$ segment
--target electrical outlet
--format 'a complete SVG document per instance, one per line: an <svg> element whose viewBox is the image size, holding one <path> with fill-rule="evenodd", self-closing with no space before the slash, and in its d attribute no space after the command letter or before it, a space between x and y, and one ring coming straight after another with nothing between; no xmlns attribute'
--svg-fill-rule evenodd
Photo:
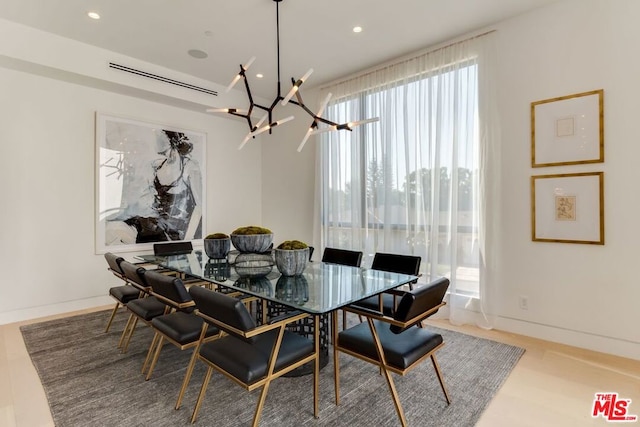
<svg viewBox="0 0 640 427"><path fill-rule="evenodd" d="M529 304L528 300L528 296L521 295L519 298L519 305L520 309L524 310L528 310Z"/></svg>

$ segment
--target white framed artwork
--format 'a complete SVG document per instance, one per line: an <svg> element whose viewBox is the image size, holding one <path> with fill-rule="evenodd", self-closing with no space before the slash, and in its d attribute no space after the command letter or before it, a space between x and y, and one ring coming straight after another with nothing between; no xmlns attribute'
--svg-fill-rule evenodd
<svg viewBox="0 0 640 427"><path fill-rule="evenodd" d="M96 113L96 253L152 250L154 243L172 241L190 241L202 239L205 228L205 164L206 134L162 124L139 121L100 113Z"/></svg>

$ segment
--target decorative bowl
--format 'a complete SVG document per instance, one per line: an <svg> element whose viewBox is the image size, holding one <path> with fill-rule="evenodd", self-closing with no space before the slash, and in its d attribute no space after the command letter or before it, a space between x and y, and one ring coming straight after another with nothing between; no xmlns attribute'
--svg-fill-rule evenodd
<svg viewBox="0 0 640 427"><path fill-rule="evenodd" d="M269 250L272 244L273 238L273 234L253 234L245 235L231 234L230 236L232 244L238 251L246 253L263 253Z"/></svg>
<svg viewBox="0 0 640 427"><path fill-rule="evenodd" d="M278 269L283 276L294 276L301 275L306 267L309 256L309 247L302 249L292 249L294 250L278 249L274 249L275 258L275 262Z"/></svg>
<svg viewBox="0 0 640 427"><path fill-rule="evenodd" d="M227 255L230 250L230 244L231 242L229 238L215 239L210 239L204 238L204 248L206 253L209 258L214 259L224 259Z"/></svg>

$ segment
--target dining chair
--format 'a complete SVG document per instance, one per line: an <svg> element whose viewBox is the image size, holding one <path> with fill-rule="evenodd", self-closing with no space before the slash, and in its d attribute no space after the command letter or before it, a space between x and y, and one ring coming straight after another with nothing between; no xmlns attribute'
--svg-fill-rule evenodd
<svg viewBox="0 0 640 427"><path fill-rule="evenodd" d="M323 250L322 262L345 265L350 266L356 267L360 267L363 253L360 251L354 251L328 247Z"/></svg>
<svg viewBox="0 0 640 427"><path fill-rule="evenodd" d="M124 285L117 286L109 288L109 296L116 300L115 306L112 311L105 330L105 333L109 332L111 326L117 312L120 307L124 307L129 302L140 297L140 291L136 288L127 283L126 277L119 264L125 259L109 252L104 255L108 265L108 270L112 272L114 276L125 282Z"/></svg>
<svg viewBox="0 0 640 427"><path fill-rule="evenodd" d="M345 310L364 316L368 322L358 324L339 333L334 328L334 376L336 405L340 404L339 353L342 352L378 366L384 375L393 399L395 408L402 425L407 426L406 420L391 373L405 375L425 359L430 358L446 400L447 404L451 403L435 353L444 345L442 335L421 327L421 321L437 312L445 304L443 300L450 281L445 278L440 278L430 283L407 292L403 295L393 316L385 316L382 312L352 306L346 307Z"/></svg>
<svg viewBox="0 0 640 427"><path fill-rule="evenodd" d="M396 273L419 276L421 257L415 256L378 252L375 255L370 269ZM376 296L370 297L355 303L353 305L383 312L386 316L392 316L397 305L398 297L397 292L386 292ZM417 280L408 284L411 291Z"/></svg>
<svg viewBox="0 0 640 427"><path fill-rule="evenodd" d="M309 362L315 362L313 366L314 375L313 384L314 416L318 418L319 332L318 321L316 316L314 340L285 330L287 325L311 315L295 311L272 319L268 323L258 326L242 301L224 294L199 287L192 287L189 291L197 307L196 314L204 319L197 358L208 367L190 421L195 422L214 369L247 390L262 389L253 417L253 427L258 425L270 384L275 379ZM226 334L222 338L206 343L202 343L210 325L214 325Z"/></svg>
<svg viewBox="0 0 640 427"><path fill-rule="evenodd" d="M166 313L168 306L155 297L151 295L151 287L146 283L145 276L147 270L143 267L133 264L125 260L119 263L129 283L141 292L142 297L131 301L126 305L130 315L117 347L121 348L122 353L126 353L130 342L134 333L139 320L149 326L152 319Z"/></svg>
<svg viewBox="0 0 640 427"><path fill-rule="evenodd" d="M145 380L149 380L158 361L161 350L165 342L169 342L181 350L195 349L188 365L176 404L176 410L180 407L181 402L191 377L197 354L196 347L199 343L202 326L204 322L202 318L194 313L195 303L181 279L152 271L145 272L145 279L151 288L151 294L170 308L170 313L151 318L151 325L155 333L141 372L146 375ZM207 329L202 341L204 343L220 337L220 332L214 325Z"/></svg>
<svg viewBox="0 0 640 427"><path fill-rule="evenodd" d="M193 246L191 241L178 241L176 242L169 242L157 243L153 245L154 255L159 256L181 255L190 254L193 252ZM195 285L206 286L212 288L213 284L210 282L205 281L195 276L185 273L181 273L180 276L187 286ZM177 275L178 273L165 269L160 268L158 271L168 274L172 274Z"/></svg>
<svg viewBox="0 0 640 427"><path fill-rule="evenodd" d="M337 264L355 267L360 267L362 259L363 253L359 251L348 250L336 248L326 247L323 252L323 255L321 261L327 263ZM342 313L343 329L345 329L347 324L347 313L343 309ZM334 326L337 328L337 324Z"/></svg>
<svg viewBox="0 0 640 427"><path fill-rule="evenodd" d="M193 249L192 243L189 241L180 241L176 242L156 243L153 246L154 255L160 256L171 255L175 255L182 254L191 253Z"/></svg>

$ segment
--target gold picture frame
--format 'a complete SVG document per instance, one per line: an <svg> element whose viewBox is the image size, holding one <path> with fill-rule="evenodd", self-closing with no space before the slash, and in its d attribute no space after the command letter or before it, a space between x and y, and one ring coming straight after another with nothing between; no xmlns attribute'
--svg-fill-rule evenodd
<svg viewBox="0 0 640 427"><path fill-rule="evenodd" d="M532 241L543 242L578 243L604 245L604 172L587 172L585 173L540 175L531 177L532 229Z"/></svg>
<svg viewBox="0 0 640 427"><path fill-rule="evenodd" d="M551 166L596 163L604 162L604 89L592 91L538 101L531 103L531 164L533 168Z"/></svg>

